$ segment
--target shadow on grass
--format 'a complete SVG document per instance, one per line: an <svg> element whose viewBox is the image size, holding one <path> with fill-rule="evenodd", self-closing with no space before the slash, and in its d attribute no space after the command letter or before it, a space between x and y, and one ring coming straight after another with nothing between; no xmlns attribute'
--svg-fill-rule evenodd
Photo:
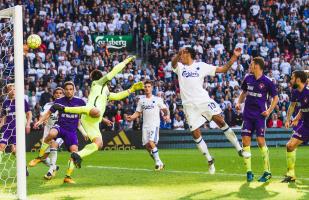
<svg viewBox="0 0 309 200"><path fill-rule="evenodd" d="M223 195L214 197L216 198L214 199L230 199L232 195L233 196L243 199L266 199L274 197L278 195L280 193L276 192L267 191L265 187L268 185L269 185L269 183L265 183L255 188L250 187L250 183L245 183L241 185L238 192L233 192Z"/></svg>
<svg viewBox="0 0 309 200"><path fill-rule="evenodd" d="M295 183L290 183L289 182L288 187L293 189L297 189L297 192L303 192L304 194L303 198L302 196L301 199L305 200L309 199L309 181L298 181Z"/></svg>
<svg viewBox="0 0 309 200"><path fill-rule="evenodd" d="M64 197L60 197L59 200L77 200L82 198L76 197L66 196Z"/></svg>
<svg viewBox="0 0 309 200"><path fill-rule="evenodd" d="M177 200L190 200L197 196L198 195L200 195L207 192L210 192L212 190L204 190L202 191L197 192L193 193L192 193L183 197L178 198Z"/></svg>

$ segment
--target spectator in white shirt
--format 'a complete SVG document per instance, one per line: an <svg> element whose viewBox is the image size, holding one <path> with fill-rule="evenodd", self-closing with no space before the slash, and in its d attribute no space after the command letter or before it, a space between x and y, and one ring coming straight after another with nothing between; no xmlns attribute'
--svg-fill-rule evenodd
<svg viewBox="0 0 309 200"><path fill-rule="evenodd" d="M173 124L174 130L184 130L184 122L178 114L175 114L174 121L173 119Z"/></svg>

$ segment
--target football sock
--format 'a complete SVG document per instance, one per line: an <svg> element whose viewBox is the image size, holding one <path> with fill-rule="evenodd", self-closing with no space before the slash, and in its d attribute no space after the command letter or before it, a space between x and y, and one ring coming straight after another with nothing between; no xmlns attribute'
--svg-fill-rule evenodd
<svg viewBox="0 0 309 200"><path fill-rule="evenodd" d="M66 176L69 176L70 177L73 172L74 168L74 163L72 159L69 159L68 164L68 168L66 172Z"/></svg>
<svg viewBox="0 0 309 200"><path fill-rule="evenodd" d="M77 107L65 107L64 111L67 113L82 114L90 115L89 114L90 112L93 107L89 106L81 106Z"/></svg>
<svg viewBox="0 0 309 200"><path fill-rule="evenodd" d="M211 162L212 158L209 152L206 144L202 137L201 136L197 139L194 139L195 143L196 143L197 147L200 151L206 158L209 162L210 160Z"/></svg>
<svg viewBox="0 0 309 200"><path fill-rule="evenodd" d="M48 144L43 141L39 152L39 157L43 157L45 153L46 149L47 150L49 146L49 144Z"/></svg>
<svg viewBox="0 0 309 200"><path fill-rule="evenodd" d="M295 177L295 168L296 154L296 150L295 150L291 152L286 152L286 157L288 170L287 175L290 176Z"/></svg>
<svg viewBox="0 0 309 200"><path fill-rule="evenodd" d="M243 150L242 149L242 147L241 147L236 135L235 134L233 130L227 125L229 124L225 124L221 129L224 133L227 139L233 144L237 151Z"/></svg>
<svg viewBox="0 0 309 200"><path fill-rule="evenodd" d="M82 158L87 156L97 151L98 151L98 147L95 143L91 143L91 144L86 145L82 150L78 152L78 155Z"/></svg>
<svg viewBox="0 0 309 200"><path fill-rule="evenodd" d="M154 159L157 164L162 163L162 162L159 157L159 153L157 147L154 147L152 150L152 154L154 158Z"/></svg>
<svg viewBox="0 0 309 200"><path fill-rule="evenodd" d="M49 172L51 172L52 174L53 170L56 170L57 152L57 149L55 148L51 148L50 151L50 155L49 155L51 162L49 170Z"/></svg>
<svg viewBox="0 0 309 200"><path fill-rule="evenodd" d="M244 160L244 162L247 172L252 171L251 166L251 157L247 158L243 158ZM249 153L251 153L250 146L245 146L247 147L243 147L243 150Z"/></svg>
<svg viewBox="0 0 309 200"><path fill-rule="evenodd" d="M0 164L2 162L2 158L4 153L3 151L0 151Z"/></svg>
<svg viewBox="0 0 309 200"><path fill-rule="evenodd" d="M270 168L269 155L269 151L266 145L262 147L260 147L260 150L263 158L264 164L264 172L269 172L270 174Z"/></svg>

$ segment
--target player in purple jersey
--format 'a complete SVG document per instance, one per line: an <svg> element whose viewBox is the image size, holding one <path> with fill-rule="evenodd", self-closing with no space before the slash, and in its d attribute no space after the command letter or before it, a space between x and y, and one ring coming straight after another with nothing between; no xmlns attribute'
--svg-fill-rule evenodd
<svg viewBox="0 0 309 200"><path fill-rule="evenodd" d="M50 130L48 135L47 135L42 143L41 149L40 149L38 158L32 160L29 164L30 166L34 166L38 163L41 162L46 150L50 145L51 142L58 138L62 138L66 146L71 153L78 151L78 145L77 130L79 123L80 116L78 114L64 113L60 112L58 115L58 119L54 126ZM64 84L64 90L65 96L61 98L55 100L54 103L60 104L64 106L72 107L81 106L86 106L85 102L81 99L74 96L75 90L75 86L73 82L69 81ZM50 109L35 125L36 126L46 120L50 115L56 111L52 106ZM70 158L69 163L69 168L67 171L67 175L64 181L65 183L68 178L70 179L71 172L71 168L75 166L74 165ZM50 147L54 148L53 146Z"/></svg>
<svg viewBox="0 0 309 200"><path fill-rule="evenodd" d="M242 92L238 100L236 107L236 109L240 110L241 104L245 101L245 105L243 113L242 139L243 143L243 149L248 152L250 152L251 138L254 133L255 132L258 145L262 154L264 162L264 171L263 175L259 178L259 182L264 182L268 181L271 177L270 167L269 162L269 152L265 142L265 129L266 119L274 109L278 102L278 97L276 88L273 82L267 77L263 74L264 66L264 62L263 58L259 57L255 57L250 65L250 71L252 74L246 76L243 82L241 87L243 91ZM247 169L247 181L249 182L253 181L254 176L252 172L251 165L251 158L244 158L245 165ZM273 99L269 108L267 108L268 96L271 96Z"/></svg>
<svg viewBox="0 0 309 200"><path fill-rule="evenodd" d="M307 74L303 71L295 71L292 73L291 82L292 86L298 91L298 100L300 103L300 109L296 117L292 121L289 125L296 126L298 125L300 120L304 121L299 127L293 130L293 134L289 141L286 145L286 152L287 168L288 170L285 177L282 181L283 183L295 182L296 179L295 172L296 150L298 146L309 141L309 88L306 84L307 78Z"/></svg>
<svg viewBox="0 0 309 200"><path fill-rule="evenodd" d="M6 93L8 94L8 98L3 102L0 120L1 133L3 134L0 140L0 163L2 162L2 158L6 148L9 145L11 145L11 151L14 155L16 151L16 128L15 107L15 89L14 84L8 84L5 89L6 89ZM30 125L32 117L32 113L30 110L29 105L25 99L25 105L24 109L26 114L26 134L30 134ZM28 176L28 171L27 174Z"/></svg>

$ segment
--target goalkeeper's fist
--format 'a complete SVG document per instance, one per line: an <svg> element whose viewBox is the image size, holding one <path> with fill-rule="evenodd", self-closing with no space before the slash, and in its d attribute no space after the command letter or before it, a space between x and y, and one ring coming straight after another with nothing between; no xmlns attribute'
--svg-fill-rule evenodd
<svg viewBox="0 0 309 200"><path fill-rule="evenodd" d="M131 56L127 57L124 61L126 63L127 64L134 61L136 58L136 56Z"/></svg>
<svg viewBox="0 0 309 200"><path fill-rule="evenodd" d="M143 82L139 81L141 82L134 83L131 87L130 90L132 93L138 90L144 89L144 85Z"/></svg>

